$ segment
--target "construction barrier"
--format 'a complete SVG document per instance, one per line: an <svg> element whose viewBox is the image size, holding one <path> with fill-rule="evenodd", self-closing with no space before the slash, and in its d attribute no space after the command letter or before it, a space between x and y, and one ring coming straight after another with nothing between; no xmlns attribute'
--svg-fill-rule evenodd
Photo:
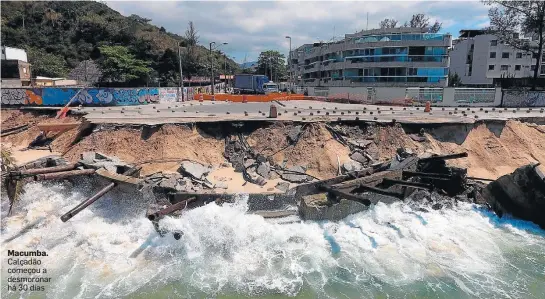
<svg viewBox="0 0 545 299"><path fill-rule="evenodd" d="M314 97L310 97L299 94L277 93L273 93L265 95L244 95L222 94L217 94L213 95L205 94L194 94L194 100L205 101L222 101L239 102L243 103L248 102L265 102L278 101L297 100L314 99Z"/></svg>

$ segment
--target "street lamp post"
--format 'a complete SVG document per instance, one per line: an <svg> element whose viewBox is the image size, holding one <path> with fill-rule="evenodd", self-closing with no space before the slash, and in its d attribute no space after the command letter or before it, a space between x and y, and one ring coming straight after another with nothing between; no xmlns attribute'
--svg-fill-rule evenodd
<svg viewBox="0 0 545 299"><path fill-rule="evenodd" d="M227 58L227 56L224 52L224 92L227 93L227 66L226 62Z"/></svg>
<svg viewBox="0 0 545 299"><path fill-rule="evenodd" d="M288 64L289 74L290 88L291 90L291 85L293 80L292 79L291 61L291 51L292 53L291 44L291 37L289 36L284 37L288 39L289 39L289 47Z"/></svg>
<svg viewBox="0 0 545 299"><path fill-rule="evenodd" d="M213 42L210 42L209 45L210 66L211 70L211 91L213 96L214 94L215 85L213 64L212 55L212 45L217 43ZM228 44L229 43L225 42L221 44L224 45ZM220 46L218 46L214 48L214 50L218 48Z"/></svg>

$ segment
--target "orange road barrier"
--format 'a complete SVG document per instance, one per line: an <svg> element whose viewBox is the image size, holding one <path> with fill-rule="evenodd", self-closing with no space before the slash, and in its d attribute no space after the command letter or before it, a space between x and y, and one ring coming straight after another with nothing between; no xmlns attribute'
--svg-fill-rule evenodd
<svg viewBox="0 0 545 299"><path fill-rule="evenodd" d="M431 110L431 105L430 101L427 101L425 107L424 112L430 112Z"/></svg>
<svg viewBox="0 0 545 299"><path fill-rule="evenodd" d="M205 101L210 101L214 98L215 101L226 101L243 103L246 102L269 102L277 100L300 100L311 99L314 97L310 97L299 94L293 94L289 95L286 93L272 93L265 95L243 95L221 94L217 94L212 97L212 95L204 94L198 94L194 95L194 100Z"/></svg>

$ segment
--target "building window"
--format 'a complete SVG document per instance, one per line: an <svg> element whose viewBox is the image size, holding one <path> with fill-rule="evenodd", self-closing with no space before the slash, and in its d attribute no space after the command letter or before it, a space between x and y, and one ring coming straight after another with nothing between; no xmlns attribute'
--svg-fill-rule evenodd
<svg viewBox="0 0 545 299"><path fill-rule="evenodd" d="M509 56L509 52L503 52L502 54L502 58L507 58L508 60Z"/></svg>
<svg viewBox="0 0 545 299"><path fill-rule="evenodd" d="M497 46L497 40L491 40L490 42L490 46Z"/></svg>
<svg viewBox="0 0 545 299"><path fill-rule="evenodd" d="M23 73L26 74L27 74L27 70L26 67L23 67Z"/></svg>
<svg viewBox="0 0 545 299"><path fill-rule="evenodd" d="M495 66L496 65L488 65L488 70L494 70Z"/></svg>
<svg viewBox="0 0 545 299"><path fill-rule="evenodd" d="M532 56L533 59L537 59L538 55L537 53L533 53Z"/></svg>
<svg viewBox="0 0 545 299"><path fill-rule="evenodd" d="M490 52L490 56L488 57L492 58L496 58L496 52Z"/></svg>
<svg viewBox="0 0 545 299"><path fill-rule="evenodd" d="M508 65L501 65L500 70L503 71L507 71L508 69Z"/></svg>
<svg viewBox="0 0 545 299"><path fill-rule="evenodd" d="M521 52L517 52L516 54L516 58L518 59L522 58L522 53Z"/></svg>
<svg viewBox="0 0 545 299"><path fill-rule="evenodd" d="M520 71L521 69L521 65L515 65L515 71Z"/></svg>
<svg viewBox="0 0 545 299"><path fill-rule="evenodd" d="M531 65L530 70L533 71L535 70L535 65Z"/></svg>

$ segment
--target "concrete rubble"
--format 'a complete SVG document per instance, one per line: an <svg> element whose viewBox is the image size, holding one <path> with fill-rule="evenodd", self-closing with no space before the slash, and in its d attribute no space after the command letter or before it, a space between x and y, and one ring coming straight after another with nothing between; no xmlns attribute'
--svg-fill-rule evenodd
<svg viewBox="0 0 545 299"><path fill-rule="evenodd" d="M124 169L128 168L128 164L123 162L118 158L114 156L108 156L104 154L97 152L85 152L81 154L81 158L80 163L87 168L96 169L105 168L108 172L115 173L122 173Z"/></svg>
<svg viewBox="0 0 545 299"><path fill-rule="evenodd" d="M206 166L200 163L192 161L187 160L182 162L180 167L178 170L181 174L186 174L196 179L200 180L205 179L206 175L211 171L211 167L210 166Z"/></svg>

